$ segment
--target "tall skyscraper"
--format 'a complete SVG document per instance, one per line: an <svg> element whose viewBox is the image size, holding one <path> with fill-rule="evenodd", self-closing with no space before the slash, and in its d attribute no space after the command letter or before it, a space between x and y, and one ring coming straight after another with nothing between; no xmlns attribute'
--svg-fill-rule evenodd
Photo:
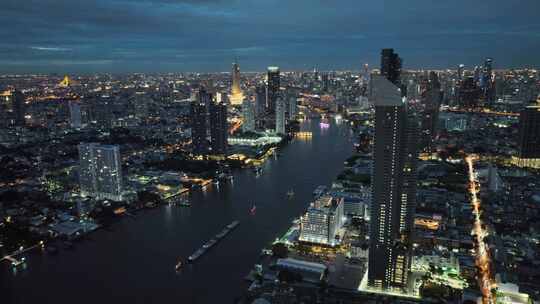
<svg viewBox="0 0 540 304"><path fill-rule="evenodd" d="M493 59L489 57L488 56L485 60L483 69L483 73L485 78L489 78L490 80L492 72L493 68Z"/></svg>
<svg viewBox="0 0 540 304"><path fill-rule="evenodd" d="M535 103L525 107L526 108L521 111L519 121L519 154L518 165L525 167L540 168L540 103Z"/></svg>
<svg viewBox="0 0 540 304"><path fill-rule="evenodd" d="M427 87L422 91L421 100L422 107L421 134L421 145L423 152L429 153L433 152L433 144L436 134L436 128L438 124L439 115L439 111L443 96L441 89L441 85L437 74L432 71L429 75L429 79L427 83Z"/></svg>
<svg viewBox="0 0 540 304"><path fill-rule="evenodd" d="M240 82L241 81L240 76L240 69L239 65L235 62L232 66L232 79L231 94L230 99L231 105L241 105L244 99L243 93L241 89Z"/></svg>
<svg viewBox="0 0 540 304"><path fill-rule="evenodd" d="M463 64L459 64L457 71L457 77L458 81L461 81L463 79L464 69L465 65Z"/></svg>
<svg viewBox="0 0 540 304"><path fill-rule="evenodd" d="M255 106L253 102L254 101L248 100L247 99L243 102L242 109L242 114L243 118L242 131L245 132L254 132L256 128L255 121Z"/></svg>
<svg viewBox="0 0 540 304"><path fill-rule="evenodd" d="M78 146L80 162L79 173L80 192L82 196L90 196L99 199L108 199L118 201L122 201L122 181L121 158L118 145L103 145L95 143L82 143Z"/></svg>
<svg viewBox="0 0 540 304"><path fill-rule="evenodd" d="M480 80L481 75L480 74L480 68L477 66L475 66L473 72L473 78L475 83L478 83Z"/></svg>
<svg viewBox="0 0 540 304"><path fill-rule="evenodd" d="M466 77L460 84L458 88L458 102L460 106L468 108L473 108L479 106L479 100L481 91L478 87L473 77Z"/></svg>
<svg viewBox="0 0 540 304"><path fill-rule="evenodd" d="M285 103L282 97L278 96L276 101L275 118L276 116L275 127L275 132L278 134L284 134L286 133L285 128L286 121L285 116Z"/></svg>
<svg viewBox="0 0 540 304"><path fill-rule="evenodd" d="M411 260L411 242L416 199L416 183L417 139L418 127L415 120L408 113L406 101L400 88L400 59L393 51L383 50L381 64L381 69L383 76L373 76L372 81L372 94L375 106L375 129L373 155L372 190L369 263L368 268L368 285L373 288L387 290L406 290Z"/></svg>
<svg viewBox="0 0 540 304"><path fill-rule="evenodd" d="M268 111L272 113L276 110L276 102L280 92L280 72L279 67L274 67L270 66L272 67L268 67L267 76L267 99L266 106Z"/></svg>
<svg viewBox="0 0 540 304"><path fill-rule="evenodd" d="M210 104L207 105L207 101L212 99L208 96L209 94L205 90L201 89L200 91L195 93L192 101L190 106L191 122L191 127L192 149L193 154L198 155L206 155L208 152L207 128L208 122L208 108Z"/></svg>
<svg viewBox="0 0 540 304"><path fill-rule="evenodd" d="M484 100L488 103L493 101L494 95L494 83L492 77L493 68L492 67L493 63L493 59L488 57L485 60L482 72L481 81L481 86Z"/></svg>
<svg viewBox="0 0 540 304"><path fill-rule="evenodd" d="M225 155L227 151L228 139L227 111L227 104L212 102L210 106L209 117L210 126L211 150L212 155Z"/></svg>
<svg viewBox="0 0 540 304"><path fill-rule="evenodd" d="M322 91L327 93L330 87L330 83L329 74L327 72L323 72L321 76L321 83Z"/></svg>
<svg viewBox="0 0 540 304"><path fill-rule="evenodd" d="M297 114L298 110L297 101L297 97L295 96L290 96L288 100L288 118L291 120L293 120Z"/></svg>
<svg viewBox="0 0 540 304"><path fill-rule="evenodd" d="M367 84L366 85L369 83L370 75L369 68L369 64L367 63L366 62L363 66L362 72L363 84Z"/></svg>
<svg viewBox="0 0 540 304"><path fill-rule="evenodd" d="M256 87L255 108L255 115L257 119L261 117L264 113L266 110L266 98L267 100L266 93L266 88L261 85Z"/></svg>
<svg viewBox="0 0 540 304"><path fill-rule="evenodd" d="M400 77L401 71L402 61L398 54L394 53L394 49L383 49L381 53L381 75L400 88L401 82Z"/></svg>
<svg viewBox="0 0 540 304"><path fill-rule="evenodd" d="M25 125L25 113L26 109L25 98L24 94L20 91L15 89L12 93L11 98L14 125L19 127Z"/></svg>
<svg viewBox="0 0 540 304"><path fill-rule="evenodd" d="M81 107L79 102L75 101L70 101L69 103L70 123L71 127L74 128L81 128L82 126L82 120Z"/></svg>

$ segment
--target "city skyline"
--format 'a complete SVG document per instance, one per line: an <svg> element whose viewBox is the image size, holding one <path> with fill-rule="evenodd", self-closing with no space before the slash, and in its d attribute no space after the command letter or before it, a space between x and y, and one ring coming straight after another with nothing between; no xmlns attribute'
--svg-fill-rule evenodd
<svg viewBox="0 0 540 304"><path fill-rule="evenodd" d="M3 0L0 19L0 303L100 303L153 302L262 304L279 303L371 303L540 304L540 59L534 51L540 49L540 1L338 0L334 1L282 0Z"/></svg>
<svg viewBox="0 0 540 304"><path fill-rule="evenodd" d="M73 14L71 1L48 1L18 3L9 1L3 5L2 15L0 73L83 73L106 72L206 72L229 71L231 62L237 57L244 71L262 71L267 65L278 65L283 70L308 70L316 67L322 70L359 69L364 62L374 66L378 63L378 50L385 47L393 47L400 50L408 68L452 68L462 63L469 68L481 64L485 57L495 57L494 68L530 67L539 66L540 60L527 50L540 48L540 24L535 17L540 5L537 1L522 1L517 5L503 1L475 2L455 1L450 4L418 0L404 4L390 1L315 3L307 1L264 1L256 3L249 1L226 2L217 0L199 1L180 0L116 1L77 2L80 14Z"/></svg>

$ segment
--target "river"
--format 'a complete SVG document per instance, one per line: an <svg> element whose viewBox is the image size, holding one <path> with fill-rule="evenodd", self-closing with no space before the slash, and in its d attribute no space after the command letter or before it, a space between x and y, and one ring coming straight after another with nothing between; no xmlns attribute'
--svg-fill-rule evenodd
<svg viewBox="0 0 540 304"><path fill-rule="evenodd" d="M245 286L244 277L257 261L262 248L288 229L292 220L305 210L312 198L312 191L320 184L329 185L343 168L343 161L352 154L351 130L345 125L332 122L327 130L320 128L318 120L302 122L301 129L314 132L312 139L295 139L281 149L279 158L273 157L264 164L262 174L257 178L252 170L236 170L233 182L218 186L212 185L205 191L194 191L191 195L192 208L165 206L138 213L135 218L126 217L113 225L111 231L101 229L78 243L71 249L61 250L57 255L33 254L27 256L27 269L14 275L5 262L1 267L0 298L2 303L193 303L231 303L243 293ZM187 266L179 273L175 272L174 267L179 258L186 258L233 220L240 220L240 225L192 265ZM287 199L286 192L294 188L295 194L291 200ZM253 205L257 206L255 215L249 212Z"/></svg>

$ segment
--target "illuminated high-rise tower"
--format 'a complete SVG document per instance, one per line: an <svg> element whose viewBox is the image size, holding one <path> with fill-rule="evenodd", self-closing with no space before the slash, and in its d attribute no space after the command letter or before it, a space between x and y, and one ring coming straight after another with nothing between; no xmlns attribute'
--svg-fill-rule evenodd
<svg viewBox="0 0 540 304"><path fill-rule="evenodd" d="M460 82L462 80L464 75L464 71L465 65L463 64L459 64L457 71L457 77Z"/></svg>
<svg viewBox="0 0 540 304"><path fill-rule="evenodd" d="M406 100L400 87L400 79L401 59L391 50L383 50L381 64L381 76L372 76L372 94L375 106L375 129L373 153L372 190L369 261L368 270L368 285L372 288L386 290L405 291L410 270L413 221L416 201L416 181L417 141L418 127L415 119L408 114Z"/></svg>
<svg viewBox="0 0 540 304"><path fill-rule="evenodd" d="M436 134L436 128L438 124L439 116L439 109L443 98L443 94L441 90L441 85L437 74L433 71L431 71L427 83L425 90L422 91L421 98L422 109L421 130L421 147L424 153L432 153L434 148L433 144Z"/></svg>
<svg viewBox="0 0 540 304"><path fill-rule="evenodd" d="M198 155L207 155L209 146L207 138L208 128L208 109L210 105L211 99L211 94L207 93L203 88L197 92L195 92L191 102L190 108L191 120L191 128L192 150L193 154Z"/></svg>
<svg viewBox="0 0 540 304"><path fill-rule="evenodd" d="M242 115L243 119L242 130L245 132L254 132L256 128L255 107L254 101L248 100L247 99L243 102L242 107Z"/></svg>
<svg viewBox="0 0 540 304"><path fill-rule="evenodd" d="M79 174L80 192L82 196L90 196L99 199L108 199L118 201L122 201L122 181L121 158L118 145L103 145L95 143L82 143L78 146L80 159Z"/></svg>
<svg viewBox="0 0 540 304"><path fill-rule="evenodd" d="M296 116L298 111L297 98L295 95L294 96L290 96L288 100L288 119L290 120L294 120Z"/></svg>
<svg viewBox="0 0 540 304"><path fill-rule="evenodd" d="M277 96L275 114L276 119L275 132L278 134L285 134L285 130L286 120L285 116L286 108L285 102L281 96Z"/></svg>
<svg viewBox="0 0 540 304"><path fill-rule="evenodd" d="M210 134L211 140L210 145L213 155L225 155L227 151L228 137L227 112L227 107L225 104L212 102L209 108L209 120Z"/></svg>
<svg viewBox="0 0 540 304"><path fill-rule="evenodd" d="M17 126L24 126L25 124L25 110L26 112L25 96L22 92L18 90L14 90L11 96L12 108L14 116L14 125Z"/></svg>
<svg viewBox="0 0 540 304"><path fill-rule="evenodd" d="M494 93L493 70L493 59L488 57L485 60L482 72L481 81L480 80L484 100L489 103L489 102L493 101L494 97Z"/></svg>
<svg viewBox="0 0 540 304"><path fill-rule="evenodd" d="M70 120L70 124L72 128L81 128L82 126L82 117L81 106L79 102L77 101L71 101L67 104L69 105Z"/></svg>
<svg viewBox="0 0 540 304"><path fill-rule="evenodd" d="M519 148L519 152L518 165L524 167L540 168L540 103L536 102L527 106L521 111L519 121L519 136L518 140Z"/></svg>
<svg viewBox="0 0 540 304"><path fill-rule="evenodd" d="M401 84L400 77L401 71L401 67L402 63L400 58L396 52L395 54L393 49L383 49L381 53L381 75L399 87Z"/></svg>
<svg viewBox="0 0 540 304"><path fill-rule="evenodd" d="M266 108L266 102L267 96L265 87L261 85L260 85L256 87L255 94L256 94L255 99L255 115L256 119L258 119L262 116L264 115Z"/></svg>
<svg viewBox="0 0 540 304"><path fill-rule="evenodd" d="M267 101L266 105L269 112L274 112L276 109L276 103L278 98L280 87L280 72L279 67L270 66L272 67L268 67L267 78Z"/></svg>
<svg viewBox="0 0 540 304"><path fill-rule="evenodd" d="M231 105L241 105L244 99L243 93L240 86L240 69L239 64L235 62L232 66L232 78L231 95L229 99L230 99Z"/></svg>

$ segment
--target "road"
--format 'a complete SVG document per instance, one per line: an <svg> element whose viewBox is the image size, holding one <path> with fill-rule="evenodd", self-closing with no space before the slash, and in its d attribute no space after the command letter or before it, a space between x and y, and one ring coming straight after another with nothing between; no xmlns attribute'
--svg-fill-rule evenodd
<svg viewBox="0 0 540 304"><path fill-rule="evenodd" d="M480 186L476 179L476 173L474 169L474 163L477 159L477 156L473 155L468 155L466 159L469 175L469 189L471 202L473 209L474 220L473 227L471 234L475 237L476 265L478 268L478 281L481 291L483 304L492 304L496 302L491 290L494 285L491 273L489 250L484 238L487 236L487 232L483 227L480 215L481 201L478 197L478 193L480 192Z"/></svg>

